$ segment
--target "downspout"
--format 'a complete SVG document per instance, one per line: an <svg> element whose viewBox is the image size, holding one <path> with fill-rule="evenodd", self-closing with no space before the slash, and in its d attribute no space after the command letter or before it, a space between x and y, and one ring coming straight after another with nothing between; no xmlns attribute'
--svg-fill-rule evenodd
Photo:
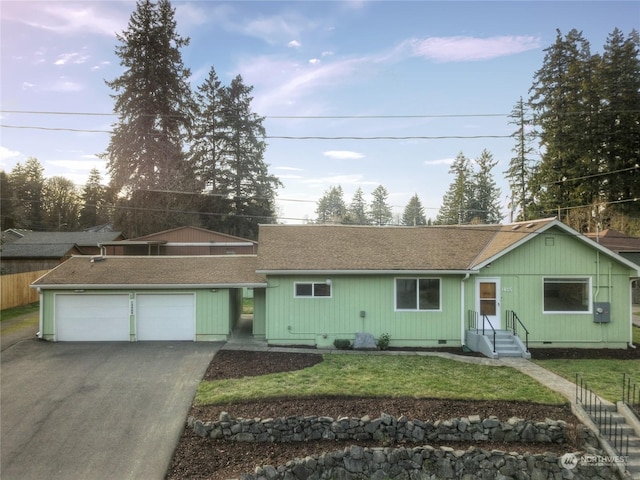
<svg viewBox="0 0 640 480"><path fill-rule="evenodd" d="M39 339L43 339L43 323L44 307L44 303L43 294L42 290L38 287L37 289L39 296L39 330L36 335Z"/></svg>
<svg viewBox="0 0 640 480"><path fill-rule="evenodd" d="M464 309L465 303L465 281L470 277L470 273L467 272L461 281L461 290L460 288L461 294L461 342L464 347L466 345L465 324L465 313Z"/></svg>
<svg viewBox="0 0 640 480"><path fill-rule="evenodd" d="M629 303L629 337L628 347L634 349L637 347L633 343L633 288L633 284L634 280L630 279L629 282L629 297L631 300Z"/></svg>

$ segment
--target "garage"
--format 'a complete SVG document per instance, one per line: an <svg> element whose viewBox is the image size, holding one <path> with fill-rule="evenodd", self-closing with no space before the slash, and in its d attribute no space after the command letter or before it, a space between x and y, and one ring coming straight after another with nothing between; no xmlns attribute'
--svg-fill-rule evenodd
<svg viewBox="0 0 640 480"><path fill-rule="evenodd" d="M55 324L57 341L130 341L129 295L123 294L57 294L55 298Z"/></svg>
<svg viewBox="0 0 640 480"><path fill-rule="evenodd" d="M195 340L195 296L191 294L164 294L136 294L136 318L137 340L142 341L173 340Z"/></svg>

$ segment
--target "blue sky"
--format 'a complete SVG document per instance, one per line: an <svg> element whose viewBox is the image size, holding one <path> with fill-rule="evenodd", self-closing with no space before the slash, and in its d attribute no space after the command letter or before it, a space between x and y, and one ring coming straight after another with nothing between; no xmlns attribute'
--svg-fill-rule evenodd
<svg viewBox="0 0 640 480"><path fill-rule="evenodd" d="M428 217L434 218L452 178L447 171L458 152L475 159L486 148L500 164L493 171L506 206L508 189L503 177L514 147L507 115L521 96L526 99L536 71L543 65L544 49L555 42L557 28L564 34L576 27L590 41L592 52L601 52L609 33L617 27L626 35L640 27L640 1L587 1L484 2L391 1L225 2L203 1L175 1L178 34L191 38L191 45L182 50L184 64L191 69L193 89L202 83L213 65L224 83L241 73L246 84L254 86L253 112L266 117L265 126L269 137L333 137L325 140L269 138L265 161L285 185L278 192L278 214L283 222L296 223L315 218L316 202L330 186L342 185L347 203L358 186L364 190L367 201L378 184L386 187L394 213L400 214L412 195L418 193ZM111 92L104 84L123 73L115 52L116 34L125 30L135 1L4 1L0 3L1 31L1 95L0 168L9 172L15 164L35 156L45 168L45 176L63 175L82 187L91 168L97 167L108 182L105 162L95 155L106 150L113 121ZM335 137L428 137L405 139L339 139ZM64 112L64 116L14 112ZM8 126L59 128L49 130Z"/></svg>

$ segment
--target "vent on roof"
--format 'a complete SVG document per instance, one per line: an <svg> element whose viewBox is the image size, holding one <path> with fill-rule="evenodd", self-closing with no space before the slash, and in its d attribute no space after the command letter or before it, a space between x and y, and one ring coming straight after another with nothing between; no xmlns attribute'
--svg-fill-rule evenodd
<svg viewBox="0 0 640 480"><path fill-rule="evenodd" d="M536 224L532 223L528 223L530 224L527 224L526 228L531 228Z"/></svg>
<svg viewBox="0 0 640 480"><path fill-rule="evenodd" d="M520 225L515 225L512 227L512 231L514 231L518 229L519 227L520 229Z"/></svg>
<svg viewBox="0 0 640 480"><path fill-rule="evenodd" d="M104 261L106 260L106 257L102 256L93 256L91 259L91 261L92 263Z"/></svg>

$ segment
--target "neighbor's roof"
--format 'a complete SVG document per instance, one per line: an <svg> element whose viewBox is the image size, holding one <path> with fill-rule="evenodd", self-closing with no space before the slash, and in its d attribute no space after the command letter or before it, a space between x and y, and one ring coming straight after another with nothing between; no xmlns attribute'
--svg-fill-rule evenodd
<svg viewBox="0 0 640 480"><path fill-rule="evenodd" d="M97 247L100 242L112 241L121 238L121 232L86 232L26 232L23 237L11 242L14 244L44 245L63 244L75 244L81 247Z"/></svg>
<svg viewBox="0 0 640 480"><path fill-rule="evenodd" d="M81 254L82 252L75 243L36 244L25 244L15 242L3 245L0 249L0 256L4 259L52 259L57 259L74 254Z"/></svg>
<svg viewBox="0 0 640 480"><path fill-rule="evenodd" d="M45 288L117 288L122 286L142 288L156 288L186 286L208 288L230 286L244 286L265 285L265 277L256 273L256 256L252 255L224 256L124 256L102 257L80 256L73 257L40 278L31 286Z"/></svg>
<svg viewBox="0 0 640 480"><path fill-rule="evenodd" d="M598 243L615 252L640 252L640 238L631 237L621 232L611 229L606 229L598 234L594 233L586 233L585 235Z"/></svg>

